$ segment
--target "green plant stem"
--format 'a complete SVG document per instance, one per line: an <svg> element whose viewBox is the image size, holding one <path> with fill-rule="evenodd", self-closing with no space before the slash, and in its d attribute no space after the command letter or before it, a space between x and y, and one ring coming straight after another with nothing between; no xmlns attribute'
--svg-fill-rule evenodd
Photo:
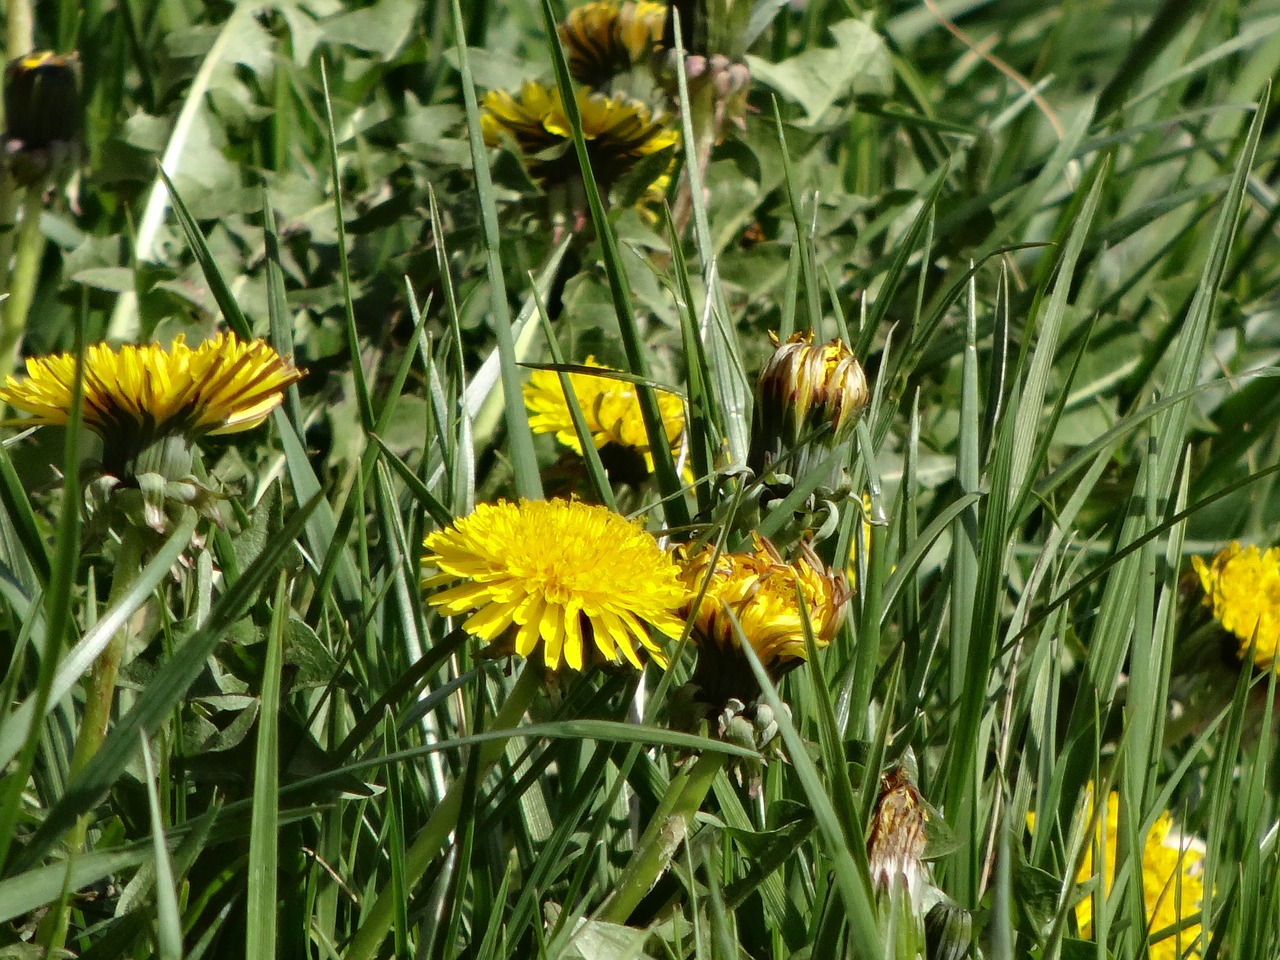
<svg viewBox="0 0 1280 960"><path fill-rule="evenodd" d="M608 898L600 911L599 919L614 923L624 923L657 880L685 839L693 819L700 808L716 777L720 773L728 759L727 755L718 753L704 753L693 764L685 767L671 784L622 874L621 883Z"/></svg>
<svg viewBox="0 0 1280 960"><path fill-rule="evenodd" d="M0 381L12 371L16 362L18 349L26 329L30 308L33 301L46 239L40 229L40 220L44 208L43 191L35 187L27 187L22 206L22 219L16 226L16 251L12 272L9 276L7 287L9 295L3 306L3 322L0 326Z"/></svg>
<svg viewBox="0 0 1280 960"><path fill-rule="evenodd" d="M130 633L130 626L122 626L97 659L86 680L86 703L70 767L70 778L77 776L100 747L104 739L114 699L115 684L124 649ZM140 527L129 524L123 532L108 604L108 609L118 603L130 589L144 564L147 533Z"/></svg>
<svg viewBox="0 0 1280 960"><path fill-rule="evenodd" d="M686 153L688 161L696 163L700 174L699 181L704 183L712 149L718 136L718 130L715 89L710 77L703 77L689 88L690 121L694 134L694 142ZM672 219L678 236L683 236L693 212L692 179L687 175L681 178L679 190L672 213Z"/></svg>
<svg viewBox="0 0 1280 960"><path fill-rule="evenodd" d="M405 855L403 881L406 894L420 881L431 864L444 848L457 825L465 790L475 785L469 778L457 779L433 810L428 820ZM371 960L391 929L395 905L390 878L384 885L344 954L345 960ZM515 730L537 691L541 688L541 668L533 662L526 662L505 702L492 723L490 730ZM504 754L509 737L481 743L478 767L474 783L481 781Z"/></svg>
<svg viewBox="0 0 1280 960"><path fill-rule="evenodd" d="M32 52L34 44L34 12L31 0L9 0L5 7L6 31L6 51L8 60L12 60Z"/></svg>
<svg viewBox="0 0 1280 960"><path fill-rule="evenodd" d="M6 169L0 169L0 292L12 293L10 267L18 225L15 221L21 189ZM34 42L34 20L31 0L9 0L5 8L5 44L6 60L10 61L31 52ZM9 305L0 306L0 345L9 342ZM12 350L7 349L0 356L0 378L13 368ZM5 118L0 117L0 127L4 126Z"/></svg>
<svg viewBox="0 0 1280 960"><path fill-rule="evenodd" d="M130 626L124 625L116 633L97 659L85 680L85 705L67 779L72 780L81 772L103 743L113 704L116 681L124 649L130 633ZM118 603L129 591L144 565L147 532L130 524L123 533L108 603L108 609ZM37 940L46 947L48 956L56 955L65 947L70 917L70 912L65 898L45 916ZM75 857L83 848L87 836L88 816L80 818L67 834L66 846L70 857Z"/></svg>

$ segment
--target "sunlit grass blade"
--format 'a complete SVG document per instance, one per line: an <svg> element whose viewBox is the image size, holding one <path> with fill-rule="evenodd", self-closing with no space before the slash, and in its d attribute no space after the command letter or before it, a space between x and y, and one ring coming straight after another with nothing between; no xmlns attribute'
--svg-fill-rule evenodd
<svg viewBox="0 0 1280 960"><path fill-rule="evenodd" d="M773 709L781 737L801 785L805 799L812 807L834 874L834 885L846 914L848 933L855 956L863 960L875 960L883 955L870 889L869 877L860 869L850 847L845 827L841 824L817 769L809 755L804 741L796 730L778 693L750 643L740 637L740 647L761 687L763 700Z"/></svg>
<svg viewBox="0 0 1280 960"><path fill-rule="evenodd" d="M594 228L600 245L612 300L630 372L641 377L649 377L649 364L637 325L630 284L615 233L604 206L587 151L574 87L555 27L556 19L549 0L542 0L543 21L548 33L548 41L564 111L570 129ZM663 498L663 509L669 526L686 526L691 518L681 490L682 485L667 443L665 429L655 393L652 388L642 387L637 393L653 459L655 480Z"/></svg>
<svg viewBox="0 0 1280 960"><path fill-rule="evenodd" d="M253 807L249 838L249 858L247 884L246 960L264 960L277 956L277 889L279 810L279 723L283 650L290 612L287 575L278 578L273 604L272 620L268 633L254 766Z"/></svg>
<svg viewBox="0 0 1280 960"><path fill-rule="evenodd" d="M516 490L525 499L542 499L542 486L531 433L521 400L520 379L502 266L496 204L485 145L480 127L478 106L466 42L466 29L459 2L452 0L454 34L466 116L472 166L476 181L476 195L480 206L492 316L504 394L505 416Z"/></svg>
<svg viewBox="0 0 1280 960"><path fill-rule="evenodd" d="M159 947L158 956L162 960L181 960L183 955L181 922L174 882L174 877L164 830L164 820L156 787L155 765L145 735L140 735L140 744L146 778L146 786L152 826L154 859L156 879L157 937Z"/></svg>

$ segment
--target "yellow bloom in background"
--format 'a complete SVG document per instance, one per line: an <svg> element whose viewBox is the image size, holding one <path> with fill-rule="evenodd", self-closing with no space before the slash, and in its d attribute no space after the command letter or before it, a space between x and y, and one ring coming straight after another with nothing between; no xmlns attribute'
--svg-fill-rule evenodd
<svg viewBox="0 0 1280 960"><path fill-rule="evenodd" d="M510 653L529 658L539 648L548 669L556 670L562 661L576 671L597 660L642 667L642 653L665 668L667 659L662 647L650 637L649 628L678 637L684 625L677 612L685 594L672 559L642 527L600 506L567 500L523 501L479 505L474 513L426 536L424 564L436 570L422 580L424 589L442 588L427 601L449 616L471 615L461 626L500 655Z"/></svg>
<svg viewBox="0 0 1280 960"><path fill-rule="evenodd" d="M1257 665L1265 669L1274 669L1280 640L1280 548L1273 547L1263 552L1253 545L1243 548L1235 541L1207 563L1198 556L1191 559L1205 593L1205 602L1222 627L1238 639L1240 658L1247 656L1256 636L1254 659Z"/></svg>
<svg viewBox="0 0 1280 960"><path fill-rule="evenodd" d="M597 449L613 444L633 449L643 455L646 468L652 473L653 457L641 411L636 385L626 380L580 373L568 373L567 377ZM581 455L583 451L557 371L535 370L524 388L523 394L534 434L554 433L557 440ZM678 450L684 426L684 411L681 399L672 393L658 390L657 400L667 438L674 455ZM612 373L618 372L600 364L589 355L583 365Z"/></svg>
<svg viewBox="0 0 1280 960"><path fill-rule="evenodd" d="M667 6L647 0L619 3L612 0L600 0L573 9L558 29L561 42L566 54L571 75L579 82L598 87L646 60L649 55L661 42Z"/></svg>
<svg viewBox="0 0 1280 960"><path fill-rule="evenodd" d="M128 465L144 450L159 441L177 437L189 442L202 436L236 433L258 427L281 402L284 389L304 375L262 339L244 343L226 332L190 348L181 334L166 348L157 344L113 346L100 342L87 348L84 361L83 423L104 439L104 458L111 464ZM0 390L0 400L33 416L24 423L40 426L68 423L76 374L76 356L70 353L27 359L25 376L9 376Z"/></svg>
<svg viewBox="0 0 1280 960"><path fill-rule="evenodd" d="M522 86L517 98L503 90L490 91L484 98L480 121L487 145L498 146L506 134L518 145L530 175L545 186L574 181L580 174L572 143L572 133L558 89L530 80ZM679 141L678 131L646 105L623 96L608 96L579 88L576 98L593 173L603 192L631 171L641 159L673 148ZM659 171L649 186L647 200L664 192L670 175Z"/></svg>
<svg viewBox="0 0 1280 960"><path fill-rule="evenodd" d="M1151 943L1148 956L1153 960L1177 960L1200 957L1201 925L1197 922L1181 923L1199 915L1203 893L1202 870L1203 844L1174 830L1170 815L1167 811L1158 817L1147 835L1141 861L1145 909L1149 936L1160 935L1170 927L1182 927ZM1108 894L1113 886L1119 825L1119 795L1113 791L1108 797L1105 814L1100 820L1096 842L1089 844L1075 881L1081 885L1096 875L1094 853L1099 846L1103 849L1103 891ZM1088 939L1093 935L1093 898L1086 897L1074 908L1081 937ZM1093 817L1093 793L1091 784L1087 792L1086 817Z"/></svg>
<svg viewBox="0 0 1280 960"><path fill-rule="evenodd" d="M801 543L801 556L791 563L784 560L770 541L755 535L752 553L720 553L708 547L688 556L680 551L681 577L690 596L686 612L693 614L694 636L700 648L714 647L726 652L738 649L739 641L730 612L762 662L775 676L806 659L804 620L806 613L817 647L828 646L842 622L849 589L845 576L828 569L806 544ZM696 610L692 609L704 582L707 590ZM804 612L797 597L797 586L804 603Z"/></svg>

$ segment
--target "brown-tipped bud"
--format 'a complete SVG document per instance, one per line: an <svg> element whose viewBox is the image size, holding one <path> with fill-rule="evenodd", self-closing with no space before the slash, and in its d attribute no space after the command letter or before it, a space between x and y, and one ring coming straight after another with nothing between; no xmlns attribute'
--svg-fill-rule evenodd
<svg viewBox="0 0 1280 960"><path fill-rule="evenodd" d="M791 462L782 464L780 470L797 477L850 437L870 398L867 381L859 361L839 339L815 346L812 334L795 334L782 344L771 334L776 349L760 374L750 465L760 475L791 454Z"/></svg>
<svg viewBox="0 0 1280 960"><path fill-rule="evenodd" d="M919 909L922 891L927 879L922 858L926 843L926 825L929 815L924 801L904 767L898 766L882 775L880 792L871 820L867 842L868 858L872 882L878 892L889 896L895 886L905 887L914 906Z"/></svg>
<svg viewBox="0 0 1280 960"><path fill-rule="evenodd" d="M55 172L76 154L81 135L80 72L78 54L62 55L43 50L11 61L5 70L4 101L7 128L4 143L10 166L19 182L34 183Z"/></svg>

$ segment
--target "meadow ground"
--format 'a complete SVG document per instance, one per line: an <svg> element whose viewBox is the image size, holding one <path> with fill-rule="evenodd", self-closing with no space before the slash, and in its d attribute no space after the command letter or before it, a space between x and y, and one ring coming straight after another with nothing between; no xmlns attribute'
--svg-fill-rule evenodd
<svg viewBox="0 0 1280 960"><path fill-rule="evenodd" d="M1280 391L1280 221L1274 79L1280 66L1280 2L881 0L465 3L447 0L9 3L0 267L0 398L7 406L0 480L0 957L501 958L1280 958L1274 700L1280 629Z"/></svg>

